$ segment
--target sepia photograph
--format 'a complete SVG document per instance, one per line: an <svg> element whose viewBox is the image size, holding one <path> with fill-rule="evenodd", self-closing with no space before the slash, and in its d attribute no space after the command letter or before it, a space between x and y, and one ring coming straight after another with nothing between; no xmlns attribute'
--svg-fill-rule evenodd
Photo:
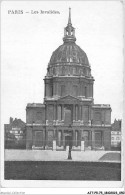
<svg viewBox="0 0 125 195"><path fill-rule="evenodd" d="M124 47L123 40L124 36L123 1L2 1L1 6L1 137L2 187L8 187L72 187L121 187L123 184L123 135L123 79L124 67L123 69L124 55L123 51Z"/></svg>

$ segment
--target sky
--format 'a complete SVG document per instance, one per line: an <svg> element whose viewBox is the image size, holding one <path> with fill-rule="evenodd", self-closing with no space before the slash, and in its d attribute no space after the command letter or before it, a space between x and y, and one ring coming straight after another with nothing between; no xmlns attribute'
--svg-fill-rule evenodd
<svg viewBox="0 0 125 195"><path fill-rule="evenodd" d="M20 118L24 121L26 121L26 107L27 103L43 103L44 93L44 78L46 74L49 61L53 51L62 44L63 44L64 28L67 24L69 7L71 7L71 18L73 27L75 27L76 43L78 45L84 50L88 57L91 67L93 76L95 80L94 85L94 103L99 104L110 104L112 109L112 118L111 116L112 123L116 117L116 119L122 119L123 99L123 9L121 1L3 1L1 9L1 114L3 124L9 122L9 117ZM40 10L45 11L54 10L57 14L40 14ZM11 13L16 10L23 10L23 14L13 14ZM39 13L34 13L36 11Z"/></svg>

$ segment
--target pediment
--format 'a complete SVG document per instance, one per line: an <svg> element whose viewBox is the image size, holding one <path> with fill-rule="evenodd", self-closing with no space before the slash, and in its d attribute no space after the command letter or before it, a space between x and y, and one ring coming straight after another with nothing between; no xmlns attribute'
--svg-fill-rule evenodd
<svg viewBox="0 0 125 195"><path fill-rule="evenodd" d="M68 95L63 97L62 97L57 100L68 101L66 100L70 101L68 100L73 101L77 101L75 100L80 101L80 99L70 95Z"/></svg>

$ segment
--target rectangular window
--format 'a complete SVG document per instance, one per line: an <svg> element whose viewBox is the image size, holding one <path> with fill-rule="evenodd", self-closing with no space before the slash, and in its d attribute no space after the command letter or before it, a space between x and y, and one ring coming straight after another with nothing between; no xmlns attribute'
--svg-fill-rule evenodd
<svg viewBox="0 0 125 195"><path fill-rule="evenodd" d="M58 120L62 120L62 108L60 104L58 107Z"/></svg>
<svg viewBox="0 0 125 195"><path fill-rule="evenodd" d="M65 96L66 92L65 91L65 85L62 85L61 88L61 96Z"/></svg>
<svg viewBox="0 0 125 195"><path fill-rule="evenodd" d="M58 144L61 148L62 142L62 133L61 129L58 133Z"/></svg>
<svg viewBox="0 0 125 195"><path fill-rule="evenodd" d="M84 122L88 122L89 118L89 107L87 106L83 106L82 109L82 119Z"/></svg>

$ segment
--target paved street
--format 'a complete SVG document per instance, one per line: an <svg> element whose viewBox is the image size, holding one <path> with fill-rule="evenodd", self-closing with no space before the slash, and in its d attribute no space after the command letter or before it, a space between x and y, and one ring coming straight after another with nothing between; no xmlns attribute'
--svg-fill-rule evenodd
<svg viewBox="0 0 125 195"><path fill-rule="evenodd" d="M39 150L5 150L5 179L26 180L120 180L121 176L120 152L104 151L71 151L72 160L68 160L68 151L61 151Z"/></svg>
<svg viewBox="0 0 125 195"><path fill-rule="evenodd" d="M10 180L8 179L17 180L84 180L107 181L119 181L121 178L121 164L119 163L114 163L94 162L84 162L64 161L6 161L5 164L5 179Z"/></svg>

